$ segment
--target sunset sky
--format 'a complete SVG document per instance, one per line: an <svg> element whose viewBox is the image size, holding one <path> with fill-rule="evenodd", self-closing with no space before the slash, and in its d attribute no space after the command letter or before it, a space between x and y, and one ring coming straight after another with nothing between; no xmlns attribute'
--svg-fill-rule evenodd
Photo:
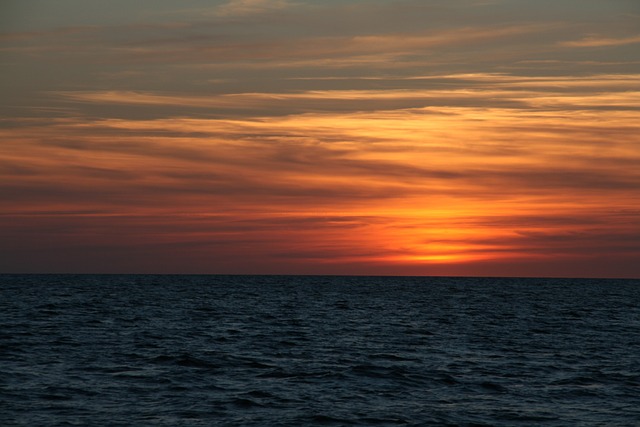
<svg viewBox="0 0 640 427"><path fill-rule="evenodd" d="M323 274L501 276L640 277L640 1L634 0L59 0L1 0L0 11L0 272Z"/></svg>

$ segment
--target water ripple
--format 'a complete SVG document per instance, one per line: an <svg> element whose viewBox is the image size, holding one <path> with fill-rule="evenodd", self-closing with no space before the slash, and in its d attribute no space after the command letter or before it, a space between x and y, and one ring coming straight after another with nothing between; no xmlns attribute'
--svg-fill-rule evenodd
<svg viewBox="0 0 640 427"><path fill-rule="evenodd" d="M494 426L636 425L640 415L640 339L640 285L638 281L542 279L223 276L15 276L0 276L0 425L161 425L298 426L302 425L355 426L431 425Z"/></svg>

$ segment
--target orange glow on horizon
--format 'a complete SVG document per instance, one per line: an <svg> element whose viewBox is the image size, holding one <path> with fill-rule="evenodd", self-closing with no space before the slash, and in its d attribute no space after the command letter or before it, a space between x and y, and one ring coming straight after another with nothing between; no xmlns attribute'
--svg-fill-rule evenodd
<svg viewBox="0 0 640 427"><path fill-rule="evenodd" d="M347 113L315 113L253 120L172 119L143 121L109 120L92 121L64 119L42 127L34 125L0 131L13 145L2 155L55 178L56 185L71 190L68 202L23 203L16 215L29 215L29 208L38 211L104 211L101 221L123 214L124 223L137 224L136 218L156 218L148 223L153 231L148 232L126 226L132 234L159 244L189 242L242 241L249 232L253 243L249 246L236 243L230 254L286 253L297 259L329 264L337 262L372 262L388 265L447 265L526 259L556 258L580 248L558 246L563 235L570 239L599 230L597 224L573 224L570 220L538 224L551 211L563 218L588 218L592 210L621 203L614 188L593 188L595 172L610 180L635 180L636 171L619 169L608 157L640 160L640 152L626 141L636 141L639 129L633 113L612 111L564 113L550 112L524 113L515 109L439 108ZM42 174L24 176L22 186L43 187ZM624 234L632 224L621 222L606 226L615 233ZM81 231L72 238L82 245L96 237ZM617 143L605 139L613 127L622 130ZM567 143L578 134L584 140L578 147ZM108 207L92 196L102 194L110 199ZM638 202L628 198L622 208L634 209ZM197 227L191 227L187 218L198 218ZM99 237L117 243L121 236ZM88 222L96 214L88 213L82 218ZM555 249L543 246L553 240ZM226 215L216 216L222 206ZM598 129L608 129L602 137Z"/></svg>

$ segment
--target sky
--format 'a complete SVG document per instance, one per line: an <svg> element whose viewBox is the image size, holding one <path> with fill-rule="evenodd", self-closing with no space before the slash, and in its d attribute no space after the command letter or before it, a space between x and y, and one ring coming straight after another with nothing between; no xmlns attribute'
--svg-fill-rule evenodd
<svg viewBox="0 0 640 427"><path fill-rule="evenodd" d="M634 0L143 0L0 0L0 247L0 273L148 273L303 274L596 277L640 278L640 2Z"/></svg>

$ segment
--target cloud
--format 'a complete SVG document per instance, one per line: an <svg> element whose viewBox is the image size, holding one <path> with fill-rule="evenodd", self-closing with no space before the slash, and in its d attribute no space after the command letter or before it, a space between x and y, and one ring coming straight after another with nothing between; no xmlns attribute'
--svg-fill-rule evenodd
<svg viewBox="0 0 640 427"><path fill-rule="evenodd" d="M633 36L616 38L611 38L599 36L588 36L578 40L561 42L560 45L567 47L595 47L618 46L640 43L640 35Z"/></svg>
<svg viewBox="0 0 640 427"><path fill-rule="evenodd" d="M97 206L107 199L111 205L156 209L166 204L200 210L202 203L252 209L265 204L284 211L303 201L306 209L318 209L332 203L350 214L352 205L371 207L382 200L421 204L423 200L450 202L454 199L472 201L480 205L513 198L548 197L555 202L566 200L604 200L638 189L639 178L633 167L639 160L637 110L584 110L580 103L560 103L549 109L534 106L536 99L553 95L562 99L563 93L536 92L538 84L563 84L567 79L550 77L535 79L504 75L435 76L435 81L480 86L476 89L313 91L293 93L252 93L204 96L98 92L62 93L65 98L93 104L195 106L205 109L250 104L266 112L281 104L285 114L267 116L244 112L231 118L161 117L154 119L116 119L81 117L52 120L26 119L0 129L5 144L1 150L4 199L20 204L28 201ZM592 90L598 92L617 76L610 76L583 95L584 85L567 88L590 100ZM518 100L517 107L495 107L486 105L486 98ZM450 105L406 108L407 101L433 102L437 99ZM516 85L534 82L534 87L524 90ZM450 106L462 98L470 104ZM386 109L391 101L397 103L395 109ZM620 82L631 80L630 76L621 76ZM624 90L624 86L614 85L612 90ZM321 112L316 105L328 102ZM455 209L446 215L451 220ZM584 81L598 80L594 75Z"/></svg>
<svg viewBox="0 0 640 427"><path fill-rule="evenodd" d="M410 76L367 78L319 79L326 86L354 86L356 81L367 89L340 89L204 94L130 91L59 91L51 94L71 101L101 105L115 104L142 107L147 106L162 107L171 112L178 108L191 108L229 117L241 117L265 115L272 116L321 112L393 111L408 110L405 114L419 114L416 110L421 109L422 114L451 114L455 112L454 108L467 108L456 112L468 115L473 114L471 108L478 108L484 111L489 108L503 109L510 108L525 110L536 114L549 109L569 111L613 109L635 111L640 103L640 93L637 89L638 74L600 74L585 76L522 76L499 73L468 73L424 76Z"/></svg>
<svg viewBox="0 0 640 427"><path fill-rule="evenodd" d="M88 30L71 28L48 32L6 35L17 39L27 37L27 43L10 43L0 49L17 54L32 56L37 54L52 61L81 59L84 63L111 64L146 64L161 63L179 65L216 64L220 67L253 67L339 68L364 66L371 64L388 67L399 67L408 63L435 64L434 59L424 60L425 53L450 49L448 56L460 49L468 59L468 45L493 46L525 39L527 35L551 29L549 23L493 26L472 25L431 28L427 26L410 30L400 28L356 30L346 28L337 32L319 31L310 32L305 29L304 22L314 23L311 12L281 24L286 28L294 27L289 31L274 31L256 35L250 30L240 32L229 24L194 22L188 23L144 24L106 27L92 27L89 35L83 33ZM284 10L291 5L282 1L247 0L228 3L217 10L229 18L258 15L270 11ZM452 59L440 58L439 62L446 64ZM277 25L266 21L268 28ZM289 21L302 21L294 25Z"/></svg>
<svg viewBox="0 0 640 427"><path fill-rule="evenodd" d="M222 17L233 17L260 14L277 11L291 6L291 4L286 0L231 0L227 3L216 8L216 15Z"/></svg>
<svg viewBox="0 0 640 427"><path fill-rule="evenodd" d="M4 198L23 211L31 205L42 213L37 216L20 214L2 221L5 243L19 239L8 259L37 241L36 259L44 250L43 235L59 253L76 253L81 257L103 250L125 254L133 260L140 241L161 258L171 251L203 258L199 268L205 268L204 258L226 261L240 256L256 268L254 260L271 259L277 266L293 252L298 253L290 262L375 262L379 265L422 265L514 259L551 258L592 255L605 248L623 253L635 250L633 246L614 244L601 238L620 236L633 230L635 216L627 216L627 224L590 210L588 203L599 205L624 189L609 188L580 200L581 186L572 176L558 177L578 192L545 185L544 170L518 176L510 167L503 167L504 177L496 176L494 171L481 171L456 178L454 186L436 191L448 178L420 174L420 170L402 170L402 164L357 160L300 149L301 160L288 147L285 159L265 148L238 145L236 152L250 158L245 165L228 165L235 158L213 151L219 157L197 162L155 157L153 144L132 158L118 153L83 156L85 162L90 159L114 159L118 170L136 169L136 176L121 182L91 169L65 166L48 170L36 181L18 183L5 180L0 188ZM73 215L55 213L51 206L77 207ZM42 215L43 203L57 220ZM602 229L599 233L584 234L595 227ZM448 158L460 169L460 159ZM532 185L545 190L536 194ZM395 188L382 192L391 183Z"/></svg>

